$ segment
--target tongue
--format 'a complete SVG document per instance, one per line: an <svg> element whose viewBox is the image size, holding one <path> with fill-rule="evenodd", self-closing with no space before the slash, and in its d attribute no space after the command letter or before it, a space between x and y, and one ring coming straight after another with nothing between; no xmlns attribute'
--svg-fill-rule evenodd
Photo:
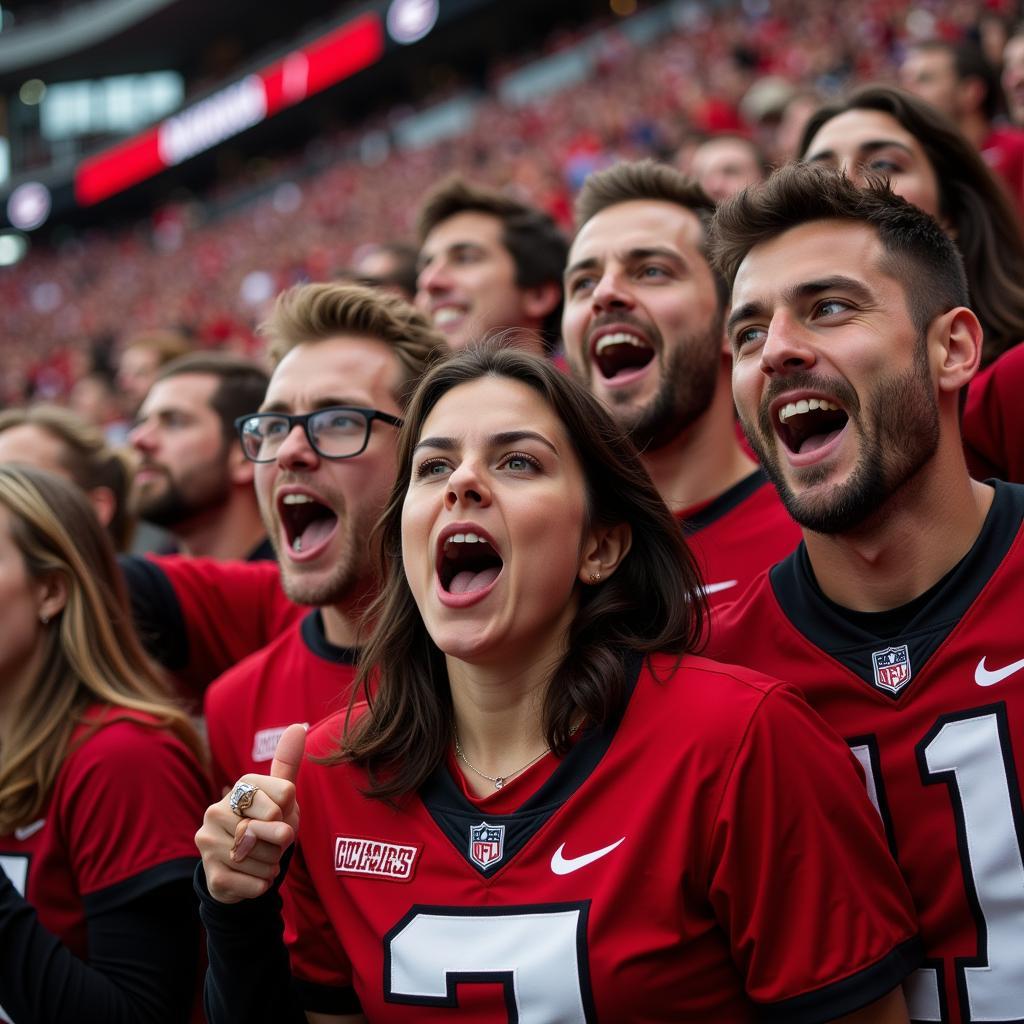
<svg viewBox="0 0 1024 1024"><path fill-rule="evenodd" d="M311 521L302 532L297 539L301 540L301 551L308 551L324 542L333 531L338 519L334 516L325 516Z"/></svg>
<svg viewBox="0 0 1024 1024"><path fill-rule="evenodd" d="M825 434L813 435L805 439L800 446L800 453L809 453L821 448L828 444L841 433L841 428Z"/></svg>
<svg viewBox="0 0 1024 1024"><path fill-rule="evenodd" d="M464 570L456 574L449 585L449 593L459 594L482 589L490 585L497 577L501 570L500 567L490 567L481 571Z"/></svg>

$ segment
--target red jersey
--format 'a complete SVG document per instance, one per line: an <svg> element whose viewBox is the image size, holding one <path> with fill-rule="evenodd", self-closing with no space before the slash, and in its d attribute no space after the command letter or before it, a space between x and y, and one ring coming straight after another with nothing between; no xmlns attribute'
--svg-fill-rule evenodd
<svg viewBox="0 0 1024 1024"><path fill-rule="evenodd" d="M315 723L329 714L347 707L355 672L356 651L329 643L324 634L322 614L319 609L310 612L265 648L252 655L220 677L205 693L205 715L211 755L213 781L218 792L246 773L267 773L279 739L288 725L298 722Z"/></svg>
<svg viewBox="0 0 1024 1024"><path fill-rule="evenodd" d="M982 531L968 555L937 585L906 608L903 621L845 612L819 592L804 546L753 585L737 603L721 611L712 633L713 654L762 666L800 686L813 706L845 737L865 769L870 794L881 815L918 910L927 963L905 984L911 1019L962 1024L972 1021L1019 1021L1024 1010L1024 810L1020 796L1024 769L1024 643L1020 626L1024 573L1024 488L997 483L995 499ZM870 625L888 619L890 628L881 633Z"/></svg>
<svg viewBox="0 0 1024 1024"><path fill-rule="evenodd" d="M40 923L80 959L89 960L86 917L89 909L108 910L170 882L191 877L198 859L193 837L211 798L210 786L193 753L170 730L140 723L152 720L137 712L107 709L96 713L112 720L89 735L85 726L77 729L41 818L0 837L0 865L19 892L36 910Z"/></svg>
<svg viewBox="0 0 1024 1024"><path fill-rule="evenodd" d="M262 648L305 614L309 609L289 601L281 587L278 565L273 562L224 562L213 559L168 555L146 559L166 579L165 609L160 621L161 628L180 624L182 645L179 662L171 666L183 695L198 704L206 687L211 681L250 654Z"/></svg>
<svg viewBox="0 0 1024 1024"><path fill-rule="evenodd" d="M687 542L697 561L712 607L732 600L763 570L773 565L791 552L801 540L800 528L785 509L776 490L760 468L710 502L678 513L677 518L682 522Z"/></svg>
<svg viewBox="0 0 1024 1024"><path fill-rule="evenodd" d="M479 808L444 764L397 809L362 795L366 776L356 766L304 763L297 783L302 825L287 884L296 903L299 938L292 948L292 968L309 1006L326 1013L363 1011L371 1021L449 1021L456 1006L459 1021L754 1021L762 1004L787 1023L831 1020L883 996L918 962L912 907L848 750L792 690L749 671L694 658L657 656L649 666L631 658L629 703L620 722L585 732L535 792L510 814ZM343 719L336 715L311 732L308 749L313 757L332 751Z"/></svg>
<svg viewBox="0 0 1024 1024"><path fill-rule="evenodd" d="M1024 213L1024 131L1010 127L998 127L992 129L981 146L981 156L992 170L1005 184L1013 200L1018 213Z"/></svg>
<svg viewBox="0 0 1024 1024"><path fill-rule="evenodd" d="M964 449L971 475L978 479L996 478L1016 483L1024 483L1024 355L1024 344L1019 344L1004 353L970 382L962 423Z"/></svg>

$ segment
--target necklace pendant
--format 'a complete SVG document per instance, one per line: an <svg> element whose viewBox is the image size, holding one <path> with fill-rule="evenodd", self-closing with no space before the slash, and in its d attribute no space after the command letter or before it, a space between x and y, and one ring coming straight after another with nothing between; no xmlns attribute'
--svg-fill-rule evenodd
<svg viewBox="0 0 1024 1024"><path fill-rule="evenodd" d="M501 789L505 784L505 778L499 777L494 780L495 789Z"/></svg>

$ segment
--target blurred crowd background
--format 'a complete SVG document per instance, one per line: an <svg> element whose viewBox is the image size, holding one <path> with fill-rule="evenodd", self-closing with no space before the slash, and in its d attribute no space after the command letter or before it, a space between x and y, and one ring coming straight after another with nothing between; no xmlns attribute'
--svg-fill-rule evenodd
<svg viewBox="0 0 1024 1024"><path fill-rule="evenodd" d="M58 218L32 234L24 258L0 269L0 405L45 400L67 402L117 438L138 402L123 355L142 334L159 332L151 348L223 348L258 358L260 342L252 331L279 290L295 282L376 275L369 262L383 243L415 244L414 218L423 193L452 170L542 206L568 229L573 195L588 172L621 159L655 156L689 171L699 143L719 134L751 139L772 165L792 157L807 116L821 103L865 82L895 82L909 44L928 39L975 42L1002 80L1006 102L996 116L1024 125L1024 73L1003 56L1017 26L1020 4L1006 0L853 0L837 5L805 0L646 3L614 0L610 4L548 4L537 38L523 45L531 12L505 1L461 57L425 59L419 74L389 93L324 99L313 116L295 120L266 147L243 142L224 146L199 174L170 176L132 203L102 203L86 217ZM186 98L217 87L254 57L242 26L220 26L184 74ZM77 14L87 3L5 5L4 35ZM317 18L359 10L351 4L314 4ZM271 18L278 51L294 41L277 37L288 17L278 10ZM23 163L42 163L53 155L25 146ZM292 13L296 41L307 27L301 14ZM8 86L8 121L21 102ZM518 52L506 52L504 36L520 45Z"/></svg>

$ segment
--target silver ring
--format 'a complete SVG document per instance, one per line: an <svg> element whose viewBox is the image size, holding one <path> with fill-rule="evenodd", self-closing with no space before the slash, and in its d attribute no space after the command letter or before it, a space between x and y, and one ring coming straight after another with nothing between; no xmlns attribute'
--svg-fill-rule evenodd
<svg viewBox="0 0 1024 1024"><path fill-rule="evenodd" d="M251 806L259 788L244 782L238 782L230 793L229 804L232 811L237 817L244 817L244 812Z"/></svg>

